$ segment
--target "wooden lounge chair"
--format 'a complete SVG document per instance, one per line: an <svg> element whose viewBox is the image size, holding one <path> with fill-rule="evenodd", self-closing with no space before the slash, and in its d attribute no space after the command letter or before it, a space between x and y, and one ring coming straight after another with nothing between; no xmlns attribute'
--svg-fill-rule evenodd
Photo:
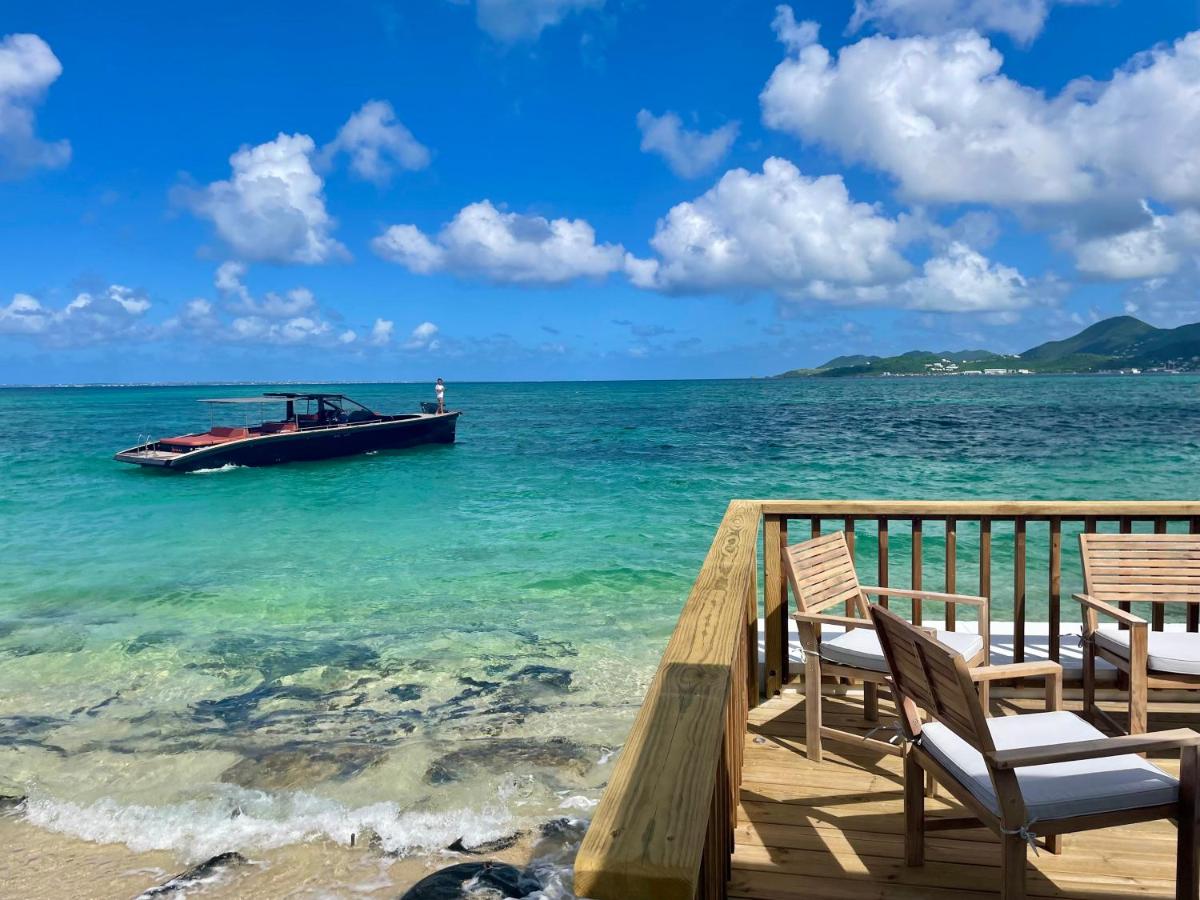
<svg viewBox="0 0 1200 900"><path fill-rule="evenodd" d="M1095 669L1097 657L1104 659L1129 677L1129 734L1145 733L1147 725L1147 695L1150 688L1200 689L1200 633L1150 630L1147 621L1114 605L1123 601L1148 601L1153 604L1184 606L1200 601L1200 535L1168 534L1090 534L1079 535L1086 592L1074 596L1082 604L1084 713L1094 720L1101 717L1117 732L1122 728L1095 705ZM1098 629L1100 615L1119 622L1121 630Z"/></svg>
<svg viewBox="0 0 1200 900"><path fill-rule="evenodd" d="M1047 712L987 718L974 682L981 672L972 673L961 657L878 604L870 609L891 670L893 691L901 710L901 725L908 744L904 760L905 857L907 866L923 865L925 830L985 825L1001 839L1001 900L1024 899L1027 849L1040 836L1054 853L1061 849L1061 834L1168 818L1177 823L1176 898L1196 900L1200 887L1197 850L1200 820L1200 734L1188 729L1108 738L1078 715L1061 710L1061 667L1050 661L994 666L1007 677L1047 676ZM962 818L926 819L924 813L925 776L944 786L971 814ZM1182 764L1178 781L1136 754L1179 748ZM934 720L922 724L922 711Z"/></svg>
<svg viewBox="0 0 1200 900"><path fill-rule="evenodd" d="M878 722L878 686L887 680L886 661L868 614L869 596L917 598L945 603L973 605L979 608L979 633L936 631L938 638L964 656L970 665L986 664L990 658L987 599L982 597L860 585L844 533L839 531L783 548L783 567L797 604L796 620L805 657L806 743L809 758L819 762L823 756L822 739L863 743L863 736L823 726L821 711L823 675L847 677L864 682L864 718L869 722ZM871 744L878 749L898 755L901 749L887 742L871 740ZM844 602L849 615L838 615L825 610ZM822 626L837 629L836 633L822 634Z"/></svg>

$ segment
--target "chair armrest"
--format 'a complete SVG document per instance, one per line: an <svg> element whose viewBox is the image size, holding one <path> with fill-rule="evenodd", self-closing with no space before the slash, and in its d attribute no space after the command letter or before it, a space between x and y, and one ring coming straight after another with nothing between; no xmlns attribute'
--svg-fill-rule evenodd
<svg viewBox="0 0 1200 900"><path fill-rule="evenodd" d="M972 681L977 683L982 682L1039 676L1054 677L1062 678L1062 668L1059 663L1051 661L1030 661L1020 663L992 665L976 667L969 669Z"/></svg>
<svg viewBox="0 0 1200 900"><path fill-rule="evenodd" d="M1092 609L1132 628L1140 626L1144 628L1149 624L1142 618L1122 610L1087 594L1079 593L1073 595L1074 599L1080 603L1083 607Z"/></svg>
<svg viewBox="0 0 1200 900"><path fill-rule="evenodd" d="M802 613L798 612L793 614L793 619L798 622L835 625L875 630L875 626L872 620L833 614L817 613Z"/></svg>
<svg viewBox="0 0 1200 900"><path fill-rule="evenodd" d="M1186 728L1134 735L1127 735L1054 745L987 752L985 756L996 769L1009 770L1022 767L1109 757L1120 755L1145 753L1200 745L1200 733Z"/></svg>
<svg viewBox="0 0 1200 900"><path fill-rule="evenodd" d="M951 594L919 590L903 589L875 586L859 586L862 593L872 595L883 595L919 599L925 599L952 604L960 604L987 607L988 599L981 596L957 594Z"/></svg>
<svg viewBox="0 0 1200 900"><path fill-rule="evenodd" d="M1062 696L1063 674L1061 664L1047 660L976 667L969 670L973 682L978 683L1004 679L1043 676L1045 680L1045 709L1050 712L1062 709Z"/></svg>

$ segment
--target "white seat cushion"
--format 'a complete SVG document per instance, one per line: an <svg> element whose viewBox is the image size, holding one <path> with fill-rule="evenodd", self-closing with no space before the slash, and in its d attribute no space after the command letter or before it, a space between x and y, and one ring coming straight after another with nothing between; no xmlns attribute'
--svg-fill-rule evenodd
<svg viewBox="0 0 1200 900"><path fill-rule="evenodd" d="M820 657L833 663L881 672L889 671L876 631L865 628L854 628L829 640L822 641ZM970 658L983 648L982 638L978 634L936 631L936 639L964 657Z"/></svg>
<svg viewBox="0 0 1200 900"><path fill-rule="evenodd" d="M1048 820L1176 802L1179 782L1135 754L1098 759L1025 767L1015 770L1027 810L1027 820ZM997 717L987 720L997 751L1101 739L1106 736L1074 713L1060 711ZM934 722L922 727L920 744L992 812L999 815L998 802L982 755L941 723Z"/></svg>
<svg viewBox="0 0 1200 900"><path fill-rule="evenodd" d="M1200 675L1200 633L1188 632L1164 632L1148 631L1148 669L1154 671L1179 674ZM1125 659L1129 657L1130 632L1106 629L1095 632L1096 644Z"/></svg>

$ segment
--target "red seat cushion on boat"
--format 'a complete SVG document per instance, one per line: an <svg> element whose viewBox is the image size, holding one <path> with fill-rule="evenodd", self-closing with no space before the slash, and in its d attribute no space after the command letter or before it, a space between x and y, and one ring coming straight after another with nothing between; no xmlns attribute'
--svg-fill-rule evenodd
<svg viewBox="0 0 1200 900"><path fill-rule="evenodd" d="M248 428L244 427L236 427L214 426L210 429L209 434L213 436L233 440L248 437L249 433Z"/></svg>

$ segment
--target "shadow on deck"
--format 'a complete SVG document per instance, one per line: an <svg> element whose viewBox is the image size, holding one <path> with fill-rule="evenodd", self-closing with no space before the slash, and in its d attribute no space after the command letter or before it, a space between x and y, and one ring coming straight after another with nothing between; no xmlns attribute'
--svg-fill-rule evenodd
<svg viewBox="0 0 1200 900"><path fill-rule="evenodd" d="M927 864L917 869L904 866L901 759L847 744L826 742L823 763L811 763L805 754L804 697L790 689L750 711L728 897L762 900L837 898L904 900L995 898L1000 882L999 842L984 828L930 833L926 839ZM1062 855L1029 853L1029 898L1086 898L1090 900L1174 897L1176 830L1168 821L1066 835ZM852 698L825 697L825 722L837 728L865 733L861 702ZM1151 704L1150 730L1195 725L1197 713L1194 705ZM993 716L1041 709L1039 700L997 700L992 705ZM962 808L944 793L925 802L928 816L964 814ZM1178 754L1154 760L1166 770L1178 775ZM881 723L894 721L894 708L881 700ZM1104 707L1119 719L1120 703ZM1067 701L1064 707L1078 712L1079 704Z"/></svg>

